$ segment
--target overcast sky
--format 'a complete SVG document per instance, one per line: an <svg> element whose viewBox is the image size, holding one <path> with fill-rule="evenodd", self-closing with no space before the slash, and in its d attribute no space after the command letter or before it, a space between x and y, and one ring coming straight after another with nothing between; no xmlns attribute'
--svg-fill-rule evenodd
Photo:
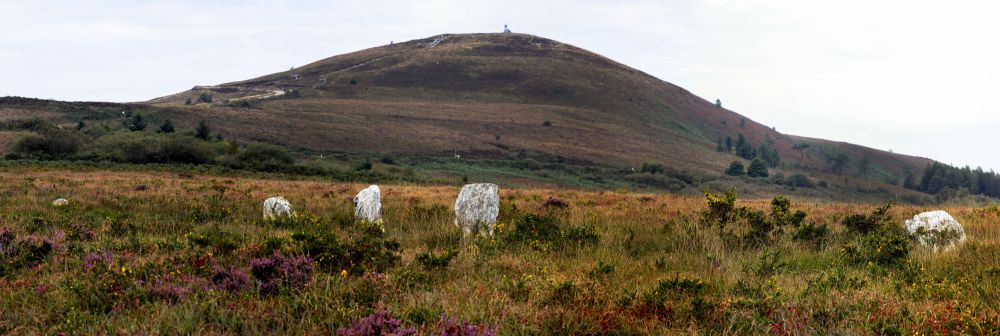
<svg viewBox="0 0 1000 336"><path fill-rule="evenodd" d="M539 35L588 49L678 85L708 100L721 99L726 107L785 133L850 142L877 148L932 158L950 164L1000 170L1000 157L994 143L1000 130L997 95L1000 91L1000 20L996 19L999 7L988 1L761 1L737 0L643 1L368 1L18 1L0 0L0 94L66 100L109 101L141 101L202 85L247 79L363 48L446 33L499 32L506 23L513 31Z"/></svg>

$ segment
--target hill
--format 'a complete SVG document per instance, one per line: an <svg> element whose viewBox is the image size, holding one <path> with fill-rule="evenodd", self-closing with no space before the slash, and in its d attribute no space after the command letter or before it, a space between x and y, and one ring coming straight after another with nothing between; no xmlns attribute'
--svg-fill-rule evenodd
<svg viewBox="0 0 1000 336"><path fill-rule="evenodd" d="M933 161L845 143L787 135L696 96L682 88L584 49L531 34L448 34L367 49L325 59L300 67L248 80L209 86L196 86L190 90L124 107L147 110L153 123L168 118L180 127L192 128L200 120L205 120L229 139L277 144L307 155L349 154L475 160L538 158L563 163L635 169L648 162L695 173L718 175L737 157L732 150L717 151L720 143L744 138L750 151L774 151L779 159L771 167L784 175L803 172L817 179L842 180L845 186L862 186L902 192L898 186L908 172L917 175ZM68 124L79 120L79 115L52 112L51 105L44 116Z"/></svg>

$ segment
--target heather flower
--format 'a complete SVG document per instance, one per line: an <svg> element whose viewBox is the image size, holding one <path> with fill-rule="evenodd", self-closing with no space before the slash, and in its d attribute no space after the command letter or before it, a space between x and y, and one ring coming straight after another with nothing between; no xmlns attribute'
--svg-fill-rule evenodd
<svg viewBox="0 0 1000 336"><path fill-rule="evenodd" d="M149 283L147 287L151 295L155 297L175 302L185 298L194 292L190 286L201 280L197 278L187 275L177 277L168 274Z"/></svg>
<svg viewBox="0 0 1000 336"><path fill-rule="evenodd" d="M261 292L265 294L271 294L279 292L283 288L295 289L303 287L311 281L313 267L311 258L307 256L289 256L287 257L276 251L272 256L268 257L255 259L251 261L251 273L257 279Z"/></svg>
<svg viewBox="0 0 1000 336"><path fill-rule="evenodd" d="M251 284L249 277L246 273L233 267L227 268L219 265L215 265L210 279L212 288L218 290L233 292L237 292L246 288Z"/></svg>
<svg viewBox="0 0 1000 336"><path fill-rule="evenodd" d="M360 319L352 319L352 324L348 327L337 329L337 334L341 336L365 336L372 335L395 336L415 335L417 330L413 327L403 327L401 321L391 316L391 313L385 310L378 310L370 315Z"/></svg>
<svg viewBox="0 0 1000 336"><path fill-rule="evenodd" d="M474 324L455 318L450 318L442 313L440 324L441 331L440 336L493 336L497 335L496 331L487 327Z"/></svg>
<svg viewBox="0 0 1000 336"><path fill-rule="evenodd" d="M98 265L104 265L108 264L113 260L113 256L110 252L106 251L100 254L96 253L89 253L82 258L84 263L83 267L86 272Z"/></svg>

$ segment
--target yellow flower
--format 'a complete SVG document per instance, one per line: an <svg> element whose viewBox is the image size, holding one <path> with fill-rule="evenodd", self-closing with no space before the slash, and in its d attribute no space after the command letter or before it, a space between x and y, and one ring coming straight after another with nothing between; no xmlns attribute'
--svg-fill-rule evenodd
<svg viewBox="0 0 1000 336"><path fill-rule="evenodd" d="M342 276L340 277L344 277L346 278L348 274L347 270L345 269L343 269L340 274Z"/></svg>

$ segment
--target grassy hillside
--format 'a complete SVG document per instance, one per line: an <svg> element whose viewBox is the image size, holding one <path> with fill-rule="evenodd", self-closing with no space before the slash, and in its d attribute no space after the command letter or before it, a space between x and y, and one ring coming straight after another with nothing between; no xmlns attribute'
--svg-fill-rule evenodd
<svg viewBox="0 0 1000 336"><path fill-rule="evenodd" d="M901 174L904 168L918 173L930 160L876 151L861 151L848 145L783 135L768 127L696 97L684 89L582 49L540 37L522 34L447 34L333 57L287 71L240 82L204 87L150 101L159 106L178 106L205 93L214 95L213 103L201 103L180 114L189 119L202 117L233 121L232 134L264 141L294 144L310 150L359 152L386 151L443 155L458 152L479 157L499 155L506 151L528 148L578 160L635 165L645 162L659 162L682 168L718 171L733 160L731 156L714 152L717 139L743 134L753 146L770 141L785 161L797 163L801 153L792 147L801 142L813 144L801 164L819 169L827 166L827 157L846 151L858 160L869 155L881 177ZM292 92L299 98L266 100L250 109L212 109L222 102L273 91Z"/></svg>
<svg viewBox="0 0 1000 336"><path fill-rule="evenodd" d="M787 213L765 200L735 202L739 213L761 212L757 221L739 215L726 222L707 215L706 198L663 194L503 188L498 235L469 241L462 250L460 229L453 227L451 207L459 188L451 186L382 185L386 232L351 221L351 198L364 184L127 172L89 172L3 168L0 177L0 305L0 334L331 334L379 311L422 336L460 327L508 335L631 334L996 334L1000 329L996 269L1000 246L996 224L1000 211L995 208L946 207L964 226L969 240L958 248L939 254L897 236L902 220L926 209L907 206L890 208L885 217L874 215L875 206L792 201ZM287 197L300 217L275 221L260 220L262 199L276 195ZM862 214L873 231L865 234L840 223L851 214ZM54 207L49 203L58 196L70 199L69 206ZM797 210L807 214L802 223L789 216ZM725 197L708 203L725 205Z"/></svg>
<svg viewBox="0 0 1000 336"><path fill-rule="evenodd" d="M781 134L764 125L706 101L677 86L578 47L526 34L447 34L335 56L297 68L244 81L205 86L142 103L126 104L60 102L11 98L1 100L0 144L7 144L31 129L24 122L38 118L67 129L80 128L90 139L121 130L132 113L141 113L149 123L148 133L168 119L179 129L193 130L200 120L211 124L213 132L245 145L260 142L283 146L305 160L328 161L331 156L342 158L333 165L351 166L389 156L426 175L453 180L482 173L510 182L610 188L651 186L668 190L700 190L705 179L725 179L721 174L734 159L750 164L731 150L717 151L717 142L742 136L754 150L767 146L781 158L771 166L772 175L805 174L815 182L827 181L843 190L876 190L883 195L917 195L899 187L908 172L918 177L931 160L886 152L851 144ZM626 176L646 163L659 164L682 173L663 177ZM572 167L547 173L538 168L556 164ZM761 191L756 182L743 183L745 189ZM684 188L670 187L674 180L683 180ZM842 197L860 197L858 192L848 192ZM634 179L661 180L638 183ZM433 167L450 169L435 172Z"/></svg>

